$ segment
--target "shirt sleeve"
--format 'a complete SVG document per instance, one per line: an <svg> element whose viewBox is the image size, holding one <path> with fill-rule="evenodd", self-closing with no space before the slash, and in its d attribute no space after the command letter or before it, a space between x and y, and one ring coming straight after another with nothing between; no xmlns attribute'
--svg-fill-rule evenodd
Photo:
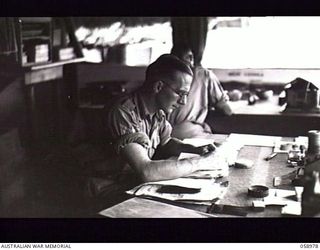
<svg viewBox="0 0 320 250"><path fill-rule="evenodd" d="M139 125L135 118L133 113L128 110L120 108L116 109L116 108L110 111L108 115L108 125L113 144L117 153L119 154L121 150L129 143L137 143L147 149L150 147L150 140L146 134L142 132L140 132Z"/></svg>
<svg viewBox="0 0 320 250"><path fill-rule="evenodd" d="M163 124L161 128L160 129L161 133L160 134L160 143L162 146L166 144L171 138L172 128L171 124L166 120L161 124Z"/></svg>
<svg viewBox="0 0 320 250"><path fill-rule="evenodd" d="M219 80L215 74L210 70L206 70L206 75L209 82L208 81L209 97L209 104L211 107L215 107L219 104L217 103L224 103L229 101L228 95L227 95L222 86Z"/></svg>

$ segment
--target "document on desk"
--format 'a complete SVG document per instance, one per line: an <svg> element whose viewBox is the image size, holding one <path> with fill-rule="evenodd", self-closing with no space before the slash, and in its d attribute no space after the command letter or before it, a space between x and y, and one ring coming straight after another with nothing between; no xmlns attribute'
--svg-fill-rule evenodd
<svg viewBox="0 0 320 250"><path fill-rule="evenodd" d="M205 179L183 178L177 178L177 179L145 183L138 186L126 192L131 195L138 196L153 197L173 201L198 204L203 204L210 205L213 200L217 200L223 197L227 189L227 185L219 183L216 183L215 179Z"/></svg>
<svg viewBox="0 0 320 250"><path fill-rule="evenodd" d="M112 218L200 218L215 217L211 215L193 210L172 205L152 200L135 197L121 203L107 209L103 210L99 212L100 215Z"/></svg>
<svg viewBox="0 0 320 250"><path fill-rule="evenodd" d="M214 161L213 159L213 164L217 164L217 165L221 164L225 165L226 164L230 166L234 164L237 158L240 148L238 143L237 143L226 141L221 145L216 148L215 157ZM214 143L214 139L193 138L187 138L189 139L184 139L183 142L186 143L190 144L194 146L203 146L208 144L212 144ZM188 158L199 156L200 155L189 153L181 153L179 157L179 160L183 159ZM226 173L221 173L221 176L225 176L228 174ZM222 165L222 169L227 169L223 167Z"/></svg>
<svg viewBox="0 0 320 250"><path fill-rule="evenodd" d="M256 135L246 134L241 134L231 133L227 140L229 142L234 144L238 144L241 147L245 145L248 146L257 146L274 147L275 143L280 140L281 140L281 137L275 136Z"/></svg>

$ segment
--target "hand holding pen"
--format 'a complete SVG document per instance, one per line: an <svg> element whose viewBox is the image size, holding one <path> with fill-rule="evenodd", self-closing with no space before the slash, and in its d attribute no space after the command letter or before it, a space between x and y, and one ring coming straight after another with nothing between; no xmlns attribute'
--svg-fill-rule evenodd
<svg viewBox="0 0 320 250"><path fill-rule="evenodd" d="M202 155L203 155L207 154L216 150L216 146L213 144L210 144L206 145L198 147L196 148L199 150L199 154Z"/></svg>

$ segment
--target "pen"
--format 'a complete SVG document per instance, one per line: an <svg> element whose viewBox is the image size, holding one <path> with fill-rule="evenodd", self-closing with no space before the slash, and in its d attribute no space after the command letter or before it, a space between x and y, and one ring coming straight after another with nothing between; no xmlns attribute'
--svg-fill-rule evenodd
<svg viewBox="0 0 320 250"><path fill-rule="evenodd" d="M264 159L267 161L268 161L275 157L277 154L276 152L275 152L271 154Z"/></svg>

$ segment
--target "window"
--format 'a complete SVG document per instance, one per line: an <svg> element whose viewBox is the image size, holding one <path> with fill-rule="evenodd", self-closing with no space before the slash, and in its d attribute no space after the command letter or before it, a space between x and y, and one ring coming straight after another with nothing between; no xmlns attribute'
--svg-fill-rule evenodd
<svg viewBox="0 0 320 250"><path fill-rule="evenodd" d="M76 33L77 38L84 45L84 54L87 60L93 62L100 62L105 60L111 62L120 63L132 66L144 65L148 65L162 54L169 53L172 46L172 29L169 17L82 17L76 19L77 28ZM97 52L97 48L102 51L102 59L101 53Z"/></svg>
<svg viewBox="0 0 320 250"><path fill-rule="evenodd" d="M226 17L210 18L206 46L203 56L202 65L208 68L224 69L259 68L272 69L270 68L289 69L313 69L320 68L320 38L319 34L320 26L320 17L305 17L301 16L297 17L292 16L288 17L282 16L280 17Z"/></svg>

